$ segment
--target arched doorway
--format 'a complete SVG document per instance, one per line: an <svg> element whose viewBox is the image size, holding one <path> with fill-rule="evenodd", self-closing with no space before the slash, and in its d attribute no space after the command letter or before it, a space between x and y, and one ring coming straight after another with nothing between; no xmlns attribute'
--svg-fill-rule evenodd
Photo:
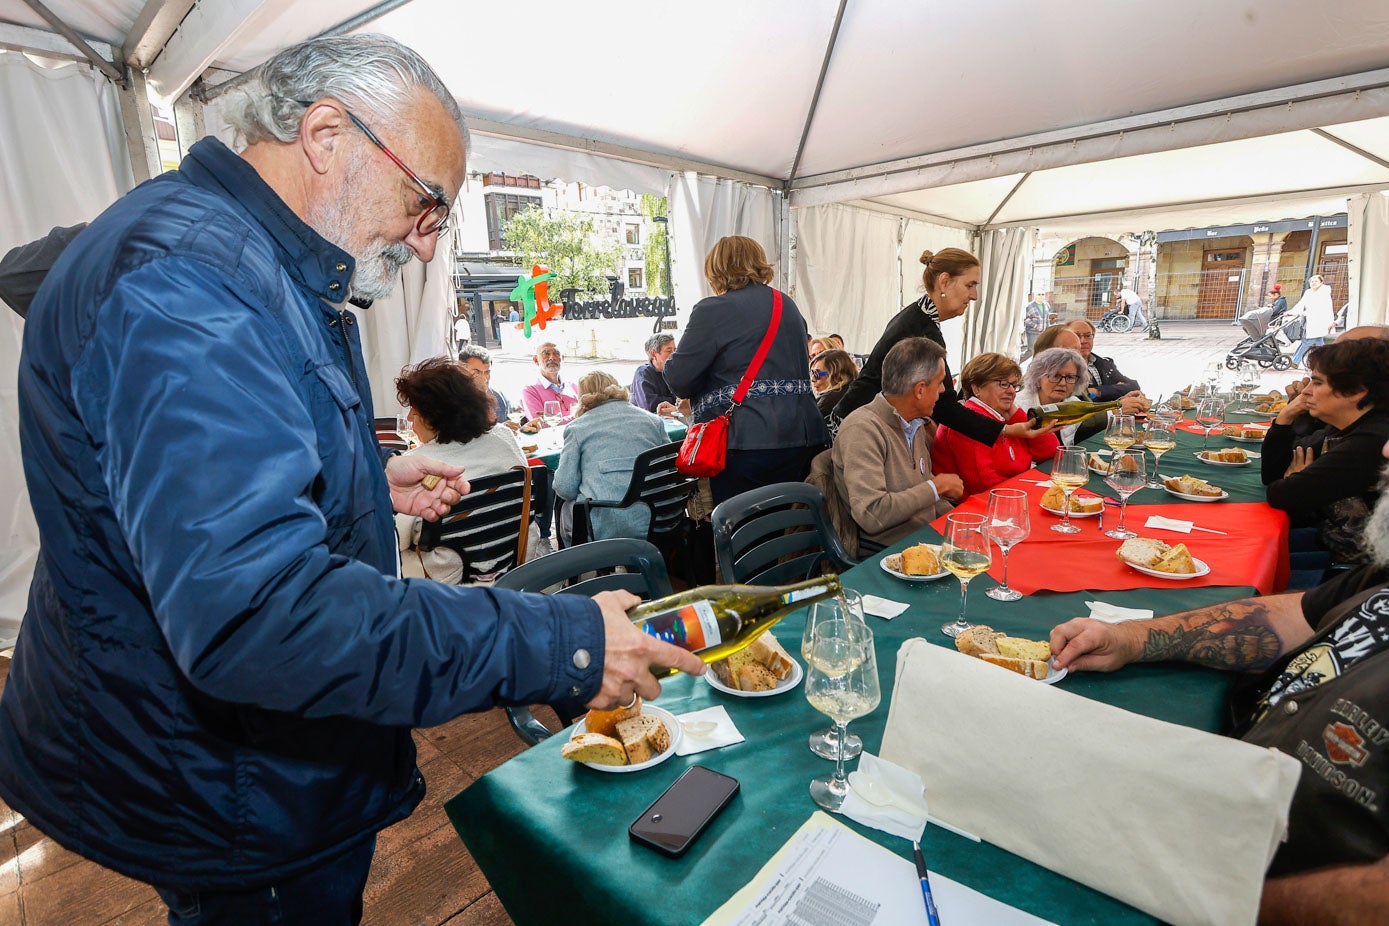
<svg viewBox="0 0 1389 926"><path fill-rule="evenodd" d="M1126 247L1113 239L1089 236L1059 248L1054 258L1053 305L1062 318L1085 317L1096 321L1117 304L1119 291L1125 286L1130 254Z"/></svg>

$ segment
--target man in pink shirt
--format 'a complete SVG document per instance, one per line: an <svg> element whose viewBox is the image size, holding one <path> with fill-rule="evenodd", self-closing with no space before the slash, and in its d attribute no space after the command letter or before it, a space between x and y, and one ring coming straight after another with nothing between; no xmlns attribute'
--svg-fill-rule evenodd
<svg viewBox="0 0 1389 926"><path fill-rule="evenodd" d="M541 376L537 381L525 387L522 393L522 403L528 418L538 419L543 415L546 402L558 401L560 405L560 424L566 423L572 419L574 407L579 403L576 387L571 383L567 384L562 381L560 374L563 355L554 343L546 342L541 344L533 360L540 370Z"/></svg>

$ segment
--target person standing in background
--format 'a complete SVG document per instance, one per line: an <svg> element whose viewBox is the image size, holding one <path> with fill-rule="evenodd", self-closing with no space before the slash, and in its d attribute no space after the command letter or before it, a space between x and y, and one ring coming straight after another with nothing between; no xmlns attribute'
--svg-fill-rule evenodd
<svg viewBox="0 0 1389 926"><path fill-rule="evenodd" d="M1332 306L1331 288L1325 285L1320 275L1314 274L1308 279L1308 287L1299 301L1290 311L1303 316L1304 322L1303 337L1292 358L1294 367L1301 367L1308 351L1326 343L1326 339L1335 332L1335 313Z"/></svg>
<svg viewBox="0 0 1389 926"><path fill-rule="evenodd" d="M1125 287L1120 292L1120 297L1132 321L1131 331L1146 327L1148 323L1143 311L1143 305L1141 297L1133 289Z"/></svg>
<svg viewBox="0 0 1389 926"><path fill-rule="evenodd" d="M459 352L470 343L472 336L471 328L466 309L461 309L454 322L455 353Z"/></svg>
<svg viewBox="0 0 1389 926"><path fill-rule="evenodd" d="M1276 283L1269 289L1269 296L1272 297L1270 304L1273 310L1272 314L1269 319L1269 325L1288 310L1288 304L1286 299L1282 294L1281 285Z"/></svg>
<svg viewBox="0 0 1389 926"><path fill-rule="evenodd" d="M1024 332L1026 339L1026 354L1030 355L1033 351L1037 338L1049 325L1052 314L1052 309L1049 299L1049 293L1041 292L1035 293L1025 308L1024 323Z"/></svg>

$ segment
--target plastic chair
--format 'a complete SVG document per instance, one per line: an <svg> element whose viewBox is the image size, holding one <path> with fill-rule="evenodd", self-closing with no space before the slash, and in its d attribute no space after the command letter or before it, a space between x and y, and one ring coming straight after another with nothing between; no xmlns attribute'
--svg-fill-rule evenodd
<svg viewBox="0 0 1389 926"><path fill-rule="evenodd" d="M668 572L660 550L648 541L624 538L595 541L557 551L512 570L498 579L494 587L517 591L572 594L590 596L601 591L619 589L629 591L643 598L659 598L673 593ZM508 706L505 711L514 730L530 746L554 734L533 715L528 707ZM565 727L576 717L562 706L551 705ZM585 574L596 571L600 574L585 578Z"/></svg>
<svg viewBox="0 0 1389 926"><path fill-rule="evenodd" d="M779 585L803 580L817 574L826 562L836 571L844 571L857 562L847 554L832 527L825 498L819 489L805 482L774 484L737 495L716 506L711 516L716 554L723 581L742 584Z"/></svg>
<svg viewBox="0 0 1389 926"><path fill-rule="evenodd" d="M480 577L471 564L498 562L487 570L489 574L508 570L525 562L530 520L531 473L529 466L516 466L503 473L470 480L470 491L439 520L422 524L418 547L425 552L443 544L458 552L464 564L463 580L468 581Z"/></svg>
<svg viewBox="0 0 1389 926"><path fill-rule="evenodd" d="M650 509L651 517L646 539L657 544L687 537L691 524L686 512L686 506L697 485L697 479L679 473L674 466L681 443L677 441L644 451L636 457L628 487L622 499L615 501L582 499L574 502L573 543L578 546L592 536L591 512L596 509L625 509L640 504Z"/></svg>

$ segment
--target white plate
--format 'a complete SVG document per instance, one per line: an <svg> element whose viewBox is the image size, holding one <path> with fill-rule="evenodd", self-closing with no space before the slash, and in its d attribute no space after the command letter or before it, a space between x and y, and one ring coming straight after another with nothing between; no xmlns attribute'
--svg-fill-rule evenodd
<svg viewBox="0 0 1389 926"><path fill-rule="evenodd" d="M911 582L927 582L936 581L950 574L945 568L936 574L927 576L919 575L908 575L902 571L902 558L900 552L882 557L879 562L883 571L900 579ZM929 544L928 547L939 556L940 545Z"/></svg>
<svg viewBox="0 0 1389 926"><path fill-rule="evenodd" d="M1239 467L1248 466L1251 459L1256 458L1261 455L1252 453L1246 452L1248 459L1243 462L1230 462L1207 459L1203 454L1205 452L1199 451L1194 454L1197 460L1207 465L1230 467Z"/></svg>
<svg viewBox="0 0 1389 926"><path fill-rule="evenodd" d="M1070 515L1071 519L1097 517L1103 508L1097 510L1088 512L1082 511L1073 511ZM1039 505L1043 510L1058 517L1062 517L1064 513L1061 509L1057 509L1044 505Z"/></svg>
<svg viewBox="0 0 1389 926"><path fill-rule="evenodd" d="M1103 476L1107 474L1108 470L1108 462L1103 466L1097 467L1091 459L1091 454L1108 458L1113 452L1108 449L1089 451L1087 454L1087 467L1089 471Z"/></svg>
<svg viewBox="0 0 1389 926"><path fill-rule="evenodd" d="M600 772L611 773L626 773L639 771L660 764L674 755L683 735L682 727L673 714L666 710L647 703L642 703L642 713L656 716L664 723L670 736L670 744L667 750L643 763L621 766L603 765L585 762L581 764ZM581 720L572 727L571 739L586 730L586 722Z"/></svg>
<svg viewBox="0 0 1389 926"><path fill-rule="evenodd" d="M709 685L719 691L736 697L751 698L761 698L784 694L795 688L803 678L803 670L801 666L796 660L792 659L792 670L786 679L779 680L776 688L762 691L744 691L732 688L723 683L712 670L705 673L704 678Z"/></svg>
<svg viewBox="0 0 1389 926"><path fill-rule="evenodd" d="M1164 484L1163 489L1170 494L1187 501L1196 502L1215 502L1227 499L1230 497L1229 493L1223 490L1221 495L1217 496L1204 496L1192 495L1175 491Z"/></svg>
<svg viewBox="0 0 1389 926"><path fill-rule="evenodd" d="M1049 669L1048 674L1044 679L1040 680L1043 684L1054 684L1063 678L1068 674L1068 669L1058 669L1049 663Z"/></svg>
<svg viewBox="0 0 1389 926"><path fill-rule="evenodd" d="M1163 572L1135 564L1126 560L1122 560L1125 564L1139 572L1153 577L1179 581L1195 579L1210 574L1210 567L1203 561L1193 557L1193 561L1197 568L1196 573L1183 574Z"/></svg>

